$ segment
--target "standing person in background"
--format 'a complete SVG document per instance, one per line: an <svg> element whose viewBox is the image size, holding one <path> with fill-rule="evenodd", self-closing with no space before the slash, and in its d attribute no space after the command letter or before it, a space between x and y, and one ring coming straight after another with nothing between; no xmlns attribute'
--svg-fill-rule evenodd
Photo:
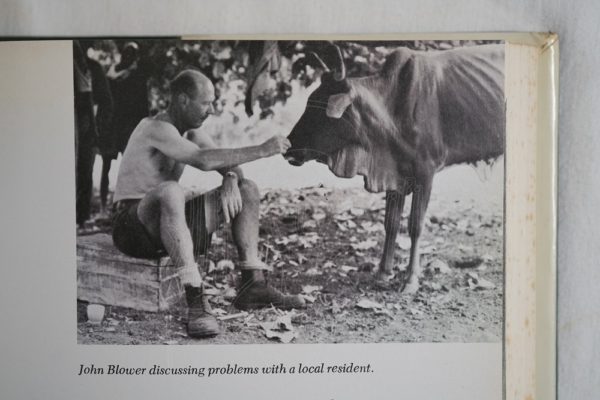
<svg viewBox="0 0 600 400"><path fill-rule="evenodd" d="M110 122L112 118L113 106L112 99L107 81L102 66L96 61L87 56L87 50L93 45L93 41L75 41L73 49L75 98L74 99L76 124L75 130L76 134L76 222L79 228L85 228L85 222L91 218L92 179L93 167L97 146L101 145L102 141L108 134Z"/></svg>
<svg viewBox="0 0 600 400"><path fill-rule="evenodd" d="M147 84L149 73L148 68L140 57L139 46L134 42L127 42L122 50L120 62L109 69L107 76L110 81L110 85L115 105L115 110L110 132L100 149L102 157L102 170L100 188L101 211L105 214L108 199L109 175L112 160L116 159L119 152L123 152L131 134L140 120L149 115Z"/></svg>

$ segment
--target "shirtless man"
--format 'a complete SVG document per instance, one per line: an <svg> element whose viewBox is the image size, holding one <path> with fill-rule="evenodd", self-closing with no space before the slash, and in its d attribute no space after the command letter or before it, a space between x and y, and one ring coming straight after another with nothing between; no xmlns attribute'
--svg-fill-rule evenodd
<svg viewBox="0 0 600 400"><path fill-rule="evenodd" d="M306 307L302 296L284 294L265 283L263 271L271 269L258 257L259 193L256 185L244 177L238 165L258 159L284 153L291 145L285 137L276 136L259 145L236 149L216 149L212 142L192 130L201 126L205 119L214 112L213 103L215 99L214 88L210 80L198 71L186 70L177 75L171 83L171 102L167 110L153 117L142 119L133 132L125 150L118 175L114 197L116 211L113 221L113 240L117 248L131 256L145 258L157 257L166 251L180 271L180 279L185 289L188 308L188 334L193 337L215 336L219 331L217 320L211 313L202 289L202 281L194 256L195 252L205 252L210 242L210 235L224 222L231 223L233 238L238 251L239 261L236 267L241 270L241 283L234 305L241 309L257 308L272 305L285 309ZM222 186L210 192L197 196L177 183L186 164L204 171L218 170L223 176Z"/></svg>

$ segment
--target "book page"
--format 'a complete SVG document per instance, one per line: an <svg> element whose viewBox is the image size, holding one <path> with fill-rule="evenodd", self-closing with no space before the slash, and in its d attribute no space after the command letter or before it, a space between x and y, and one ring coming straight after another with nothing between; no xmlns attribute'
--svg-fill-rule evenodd
<svg viewBox="0 0 600 400"><path fill-rule="evenodd" d="M211 294L210 302L222 331L214 338L196 340L187 334L185 303L170 302L184 293L166 258L154 263L133 259L112 244L108 207L101 211L100 192L102 157L94 156L92 219L76 225L73 142L74 132L73 42L2 43L13 64L6 64L6 81L14 86L25 65L37 65L39 58L57 65L32 74L27 87L10 91L24 94L11 99L13 131L33 132L18 139L30 149L42 139L47 151L32 154L41 159L50 156L59 173L42 172L39 176L69 190L51 191L41 204L58 212L43 217L44 225L35 224L40 249L53 248L56 255L45 263L64 266L42 271L39 279L26 279L29 286L52 282L62 290L52 294L53 310L23 322L30 332L38 322L47 327L45 344L28 343L11 327L9 336L41 356L37 362L47 379L63 386L67 396L104 397L111 392L151 398L195 392L211 394L212 398L230 398L238 394L263 399L282 392L293 398L397 398L399 394L422 398L512 398L513 394L535 398L536 342L536 255L526 244L536 239L537 199L523 195L536 186L536 168L540 163L523 155L537 152L537 112L535 108L539 51L533 45L502 46L507 66L502 65L507 100L506 153L490 167L451 166L436 175L419 248L422 267L415 293L407 294L404 280L412 246L409 233L402 227L394 241L394 260L384 279L376 279L386 239L386 189L399 190L367 170L350 179L332 159L295 166L282 157L255 161L244 166L244 176L255 181L260 191L260 258L275 269L268 280L282 293L300 296L307 308L286 310L279 306L245 311L236 308L239 275L235 240L227 230L213 233L210 252L196 258ZM284 57L279 71L270 58L265 85L275 84L271 97L258 96L249 117L234 85L222 85L231 79L225 46L209 51L216 59L204 73L215 76L222 108L203 123L204 132L218 132L213 139L221 148L259 145L277 132L287 135L298 123L323 79L317 65L304 65L291 81L290 94L276 83L290 78L280 71L293 68ZM353 47L351 37L340 43L351 79L379 73L389 55L394 38L380 38L382 47ZM420 41L408 36L403 45L418 53L453 51L479 45L473 38L434 41L424 36ZM200 174L186 167L180 181L191 193L201 195L223 183L217 173ZM165 85L154 76L149 88L149 113L160 116L168 103ZM54 86L35 95L39 110L46 109L43 132L26 115L30 94L51 81ZM111 163L108 206L114 198L126 148ZM189 46L192 54L202 42L193 38L163 47L166 54ZM17 370L33 360L27 354L19 359L20 345L11 350ZM406 228L414 191L407 188L402 223ZM11 388L14 394L54 388L54 384ZM88 305L104 305L99 324L95 324ZM134 70L121 74L107 65L107 78L117 81ZM49 356L48 342L62 354L58 360ZM173 57L182 65L195 59L182 54ZM28 158L10 160L23 168L33 162ZM85 54L103 60L100 46ZM116 53L121 57L126 43L118 43ZM136 284L121 284L134 273ZM21 264L37 264L27 254ZM480 40L500 40L501 36L488 35ZM530 97L521 97L526 81ZM332 63L331 54L324 54L324 64ZM26 313L28 301L15 311ZM33 186L27 197L36 199ZM41 135L57 131L50 139Z"/></svg>

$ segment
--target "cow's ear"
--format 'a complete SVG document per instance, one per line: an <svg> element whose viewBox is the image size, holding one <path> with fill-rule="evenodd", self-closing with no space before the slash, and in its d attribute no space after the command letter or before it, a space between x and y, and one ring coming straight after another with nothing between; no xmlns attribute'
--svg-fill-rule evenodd
<svg viewBox="0 0 600 400"><path fill-rule="evenodd" d="M331 95L328 100L326 114L329 117L339 119L350 104L352 103L353 99L352 92L351 92Z"/></svg>

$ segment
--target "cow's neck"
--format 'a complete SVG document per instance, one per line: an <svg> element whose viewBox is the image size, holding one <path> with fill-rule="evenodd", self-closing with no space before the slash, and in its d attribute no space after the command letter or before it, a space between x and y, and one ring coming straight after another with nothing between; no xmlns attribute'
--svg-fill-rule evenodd
<svg viewBox="0 0 600 400"><path fill-rule="evenodd" d="M398 125L393 115L393 102L390 98L390 89L380 77L376 76L370 76L372 77L349 79L349 83L354 94L354 98L352 106L350 110L350 116L355 128L353 135L355 140L367 148L370 148L374 142L387 143L397 143L399 140L405 149L409 149L412 146L408 143L404 143L403 138L400 134Z"/></svg>
<svg viewBox="0 0 600 400"><path fill-rule="evenodd" d="M414 147L401 136L389 108L389 86L376 76L371 77L348 79L355 96L350 113L350 118L354 127L353 132L346 132L353 137L352 143L344 147L329 158L328 163L331 170L336 176L348 178L357 175L364 175L365 187L369 192L380 192L390 190L405 191L407 187L405 177L410 175L412 162L408 162L408 155Z"/></svg>

